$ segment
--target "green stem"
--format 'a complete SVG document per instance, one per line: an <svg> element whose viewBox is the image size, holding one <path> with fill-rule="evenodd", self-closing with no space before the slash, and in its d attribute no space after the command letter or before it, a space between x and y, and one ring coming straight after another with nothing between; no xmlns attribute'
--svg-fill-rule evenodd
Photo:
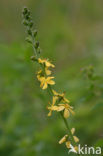
<svg viewBox="0 0 103 156"><path fill-rule="evenodd" d="M66 118L64 118L63 113L64 112L60 112L60 114L62 118L67 129L69 133L71 141L73 146L74 146L78 145L76 144L72 134L71 131L71 130L68 123ZM50 85L49 84L48 89L51 93L53 95L52 89ZM62 99L59 99L57 103L58 105ZM78 156L80 156L82 155L77 153Z"/></svg>
<svg viewBox="0 0 103 156"><path fill-rule="evenodd" d="M32 45L34 53L36 57L37 59L38 57L34 44L35 42L35 39L33 35L34 34L31 35L32 39Z"/></svg>
<svg viewBox="0 0 103 156"><path fill-rule="evenodd" d="M35 48L35 38L33 34L32 24L31 21L32 23L30 16L29 17L30 13L30 11L28 14L28 9L26 8L24 8L23 14L24 20L27 20L25 21L29 22L29 26L28 23L26 23L23 24L26 25L28 29L30 29L30 31L28 31L28 33L31 37L32 41L32 45L33 49L36 59L38 59L39 56L38 55L37 48ZM71 129L70 129L67 121L68 120L64 118L63 113L64 112L60 112L62 118L69 133L70 139L73 146L76 146L75 139L74 141L73 134L71 133ZM54 96L52 89L50 85L48 85L48 91L50 95L50 96ZM41 65L41 67L43 71L45 77L46 77L45 68L45 66ZM63 97L59 98L56 104L59 104L61 102L62 98Z"/></svg>
<svg viewBox="0 0 103 156"><path fill-rule="evenodd" d="M67 119L64 118L63 113L64 112L60 112L61 116L68 131L70 136L71 141L73 146L77 146L76 145L75 141L71 132L71 130L68 124ZM36 58L38 58L36 50L34 45L35 41L34 37L33 36L32 34L31 38L32 36L32 44L33 50L36 56ZM52 89L50 85L48 85L48 91L51 97L52 95L53 97L53 94ZM45 71L44 66L41 66L43 70L45 76ZM60 103L61 99L60 100L59 98L58 103ZM82 156L80 154L77 155Z"/></svg>
<svg viewBox="0 0 103 156"><path fill-rule="evenodd" d="M71 142L72 140L73 145L77 145L76 144L74 140L73 136L71 132L71 130L66 119L64 118L63 113L64 112L60 112L62 118L65 124L70 136Z"/></svg>
<svg viewBox="0 0 103 156"><path fill-rule="evenodd" d="M71 140L73 144L74 146L75 144L75 142L72 134L67 121L64 117L63 114L63 112L60 112L62 118L64 122L67 129L68 129L71 139ZM52 94L53 96L53 94L50 84L49 87L48 87ZM59 99L57 103L58 105L62 99Z"/></svg>

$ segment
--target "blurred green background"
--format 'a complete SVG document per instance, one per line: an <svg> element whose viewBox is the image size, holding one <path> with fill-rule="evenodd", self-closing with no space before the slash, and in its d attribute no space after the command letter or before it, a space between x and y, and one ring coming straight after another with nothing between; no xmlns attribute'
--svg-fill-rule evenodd
<svg viewBox="0 0 103 156"><path fill-rule="evenodd" d="M67 130L59 115L54 113L52 117L48 119L47 115L48 111L46 109L49 99L47 92L43 92L39 87L35 74L37 69L34 63L30 61L30 57L33 53L32 48L25 41L25 37L26 35L24 26L22 24L22 20L21 11L24 6L26 6L31 10L35 24L35 26L38 30L38 36L42 50L42 56L50 58L56 66L54 73L56 80L56 88L60 91L66 91L66 97L70 99L71 103L75 108L76 115L68 120L71 127L76 127L76 134L80 139L81 145L87 144L89 146L103 146L103 1L101 0L77 0L79 1L71 0L14 0L0 0L0 156L54 156L68 156L68 151L64 145L59 145L58 142L65 134ZM90 65L94 66L94 80L92 81L84 74L81 72L83 68Z"/></svg>

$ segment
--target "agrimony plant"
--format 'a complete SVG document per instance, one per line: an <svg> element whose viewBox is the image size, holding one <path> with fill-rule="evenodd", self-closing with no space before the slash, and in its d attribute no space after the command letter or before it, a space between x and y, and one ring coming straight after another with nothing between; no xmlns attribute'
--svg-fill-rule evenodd
<svg viewBox="0 0 103 156"><path fill-rule="evenodd" d="M49 104L47 108L49 112L48 111L48 116L49 118L52 114L52 112L55 112L60 113L60 114L65 125L67 129L67 133L65 135L59 142L59 144L65 143L66 147L69 149L70 149L72 145L74 149L74 152L77 152L78 150L78 146L77 146L79 141L78 137L74 135L75 131L75 128L70 128L67 119L68 119L70 115L74 115L75 113L72 106L70 105L70 101L65 97L65 93L59 93L55 90L54 90L53 86L55 85L54 76L52 76L52 72L51 69L56 67L55 66L55 65L50 62L49 59L42 58L40 55L41 54L41 50L40 47L39 42L37 39L37 30L35 29L33 29L33 23L32 19L31 14L27 7L24 7L23 12L22 10L23 20L23 24L25 25L27 32L28 36L26 39L27 42L31 44L33 48L34 54L35 55L31 56L31 60L38 64L39 71L37 73L37 80L38 80L40 84L40 88L44 90L46 90L47 89L50 94L52 102L49 102Z"/></svg>

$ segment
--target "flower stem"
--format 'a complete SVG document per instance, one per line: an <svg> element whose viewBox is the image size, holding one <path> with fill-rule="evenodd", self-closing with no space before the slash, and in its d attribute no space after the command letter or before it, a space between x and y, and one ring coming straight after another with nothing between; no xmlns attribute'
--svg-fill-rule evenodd
<svg viewBox="0 0 103 156"><path fill-rule="evenodd" d="M23 11L23 16L24 20L23 24L26 26L28 31L27 31L29 36L31 37L30 40L27 41L32 44L33 49L35 57L35 59L38 59L39 56L37 56L41 53L38 53L38 49L39 47L40 49L39 44L36 40L35 38L37 34L37 31L34 32L32 27L33 25L33 23L30 16L30 11L25 7ZM69 126L66 118L64 118L63 113L64 112L60 112L62 118L68 131L72 145L75 147L76 145L75 141L73 137L73 133L72 135L71 130ZM48 92L52 98L52 96L54 96L52 89L52 88L49 84L48 86ZM44 76L46 76L45 69L46 68L42 65L41 64L42 71L43 69ZM57 102L58 105L61 101L62 99L63 98L59 98ZM79 153L78 155L80 156Z"/></svg>
<svg viewBox="0 0 103 156"><path fill-rule="evenodd" d="M76 146L76 144L74 140L73 136L71 132L71 130L68 123L66 118L64 118L63 113L64 112L60 112L60 114L62 118L62 120L63 120L66 127L69 133L71 141L73 146ZM50 85L48 85L48 92L50 96L54 96L53 95L52 89ZM33 44L32 46L34 51L35 54L36 52L36 58L38 58L37 53L35 47L33 43L34 42L31 43ZM42 71L43 70L45 76L45 74L44 65L43 67L41 64ZM57 104L60 103L61 99L59 99L57 103ZM32 36L32 40L33 42L35 40L34 39ZM81 156L79 153L78 156Z"/></svg>
<svg viewBox="0 0 103 156"><path fill-rule="evenodd" d="M62 118L65 124L67 129L69 132L70 138L74 146L75 145L77 144L75 142L73 136L71 132L71 130L66 119L64 118L63 113L64 112L60 112Z"/></svg>
<svg viewBox="0 0 103 156"><path fill-rule="evenodd" d="M36 57L37 58L38 58L38 54L37 53L34 45L35 41L35 39L33 35L34 34L31 35L32 39L32 45L34 53Z"/></svg>
<svg viewBox="0 0 103 156"><path fill-rule="evenodd" d="M60 112L60 114L62 118L67 129L69 133L70 138L73 146L77 146L76 145L75 141L71 132L71 130L69 126L68 122L66 118L64 118L63 113L64 112ZM49 94L51 91L51 95L53 95L52 89L50 85L48 86ZM57 103L57 104L60 103L61 99L59 99ZM80 156L82 155L77 153L78 156Z"/></svg>

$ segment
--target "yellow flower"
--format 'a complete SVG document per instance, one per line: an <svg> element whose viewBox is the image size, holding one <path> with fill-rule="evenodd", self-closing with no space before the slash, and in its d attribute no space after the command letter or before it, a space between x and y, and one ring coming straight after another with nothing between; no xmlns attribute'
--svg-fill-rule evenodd
<svg viewBox="0 0 103 156"><path fill-rule="evenodd" d="M70 113L74 115L75 114L73 110L72 111L73 107L72 107L68 104L59 104L57 112L58 111L63 111L64 109L64 118L68 118L70 115Z"/></svg>
<svg viewBox="0 0 103 156"><path fill-rule="evenodd" d="M48 86L49 85L54 85L55 83L52 79L55 77L49 77L45 78L44 76L39 77L41 76L37 75L38 80L41 82L40 86L42 89L46 89Z"/></svg>
<svg viewBox="0 0 103 156"><path fill-rule="evenodd" d="M42 70L39 70L37 73L37 78L44 75ZM45 66L45 71L46 75L51 75L51 71L46 67Z"/></svg>
<svg viewBox="0 0 103 156"><path fill-rule="evenodd" d="M46 67L50 67L54 68L55 66L46 59L43 59L39 58L38 61L40 64L45 64Z"/></svg>
<svg viewBox="0 0 103 156"><path fill-rule="evenodd" d="M56 106L54 106L57 100L57 97L55 96L53 96L53 100L51 106L46 108L49 110L48 116L51 116L52 115L52 111L54 111L58 109L58 107Z"/></svg>
<svg viewBox="0 0 103 156"><path fill-rule="evenodd" d="M56 92L55 90L52 90L53 94L56 96L60 97L64 103L70 103L70 101L64 97L65 95L65 93L61 93L61 94Z"/></svg>
<svg viewBox="0 0 103 156"><path fill-rule="evenodd" d="M59 144L61 144L65 142L67 148L71 148L70 145L71 147L71 143L72 142L68 141L69 135L65 135L59 142ZM77 142L75 143L79 142L79 139L75 136L73 134L75 133L75 128L72 128L71 131L72 134L75 142ZM77 152L78 148L76 145L74 148Z"/></svg>
<svg viewBox="0 0 103 156"><path fill-rule="evenodd" d="M51 71L49 70L49 66L50 67L54 68L55 66L47 60L45 59L43 59L39 58L38 61L40 64L44 64L45 66L44 65L46 75L51 75Z"/></svg>
<svg viewBox="0 0 103 156"><path fill-rule="evenodd" d="M65 142L67 148L70 148L71 143L72 142L68 141L68 135L65 135L59 142L59 144L61 144Z"/></svg>

